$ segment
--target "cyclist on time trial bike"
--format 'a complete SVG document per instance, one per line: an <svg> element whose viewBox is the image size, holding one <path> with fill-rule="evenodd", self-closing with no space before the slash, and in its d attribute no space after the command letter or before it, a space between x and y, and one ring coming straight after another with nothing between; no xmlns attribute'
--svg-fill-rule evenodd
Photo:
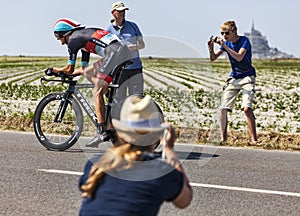
<svg viewBox="0 0 300 216"><path fill-rule="evenodd" d="M95 137L87 146L92 147L97 146L101 141L105 141L109 139L109 135L106 130L105 119L105 107L103 95L107 93L108 89L108 85L112 80L114 75L111 73L114 67L131 59L128 48L122 45L119 38L115 35L106 31L106 30L99 28L87 28L76 21L68 18L61 18L55 23L54 32L55 37L60 41L62 45L68 45L69 58L67 66L59 68L55 67L45 70L46 75L50 76L60 72L76 75L85 75L88 80L94 84L93 95L95 102L95 110L98 121L97 130L97 134ZM93 53L103 57L92 65L88 66L90 57L90 53ZM77 54L81 49L81 67L75 69Z"/></svg>

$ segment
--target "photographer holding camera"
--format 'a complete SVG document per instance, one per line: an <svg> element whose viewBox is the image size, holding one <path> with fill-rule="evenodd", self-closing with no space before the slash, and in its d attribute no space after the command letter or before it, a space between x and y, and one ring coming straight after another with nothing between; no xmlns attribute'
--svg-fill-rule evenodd
<svg viewBox="0 0 300 216"><path fill-rule="evenodd" d="M97 155L89 160L86 165L84 170L84 174L80 177L79 186L82 193L83 199L79 215L109 215L152 216L157 215L163 202L172 202L174 206L181 208L185 208L190 205L193 195L193 191L189 183L189 180L173 148L176 137L175 130L171 125L164 123L158 107L149 95L143 97L135 95L128 96L121 108L120 119L111 119L118 136L118 145L111 147L102 155ZM164 148L166 160L158 160L153 152L155 147L162 140L166 143Z"/></svg>
<svg viewBox="0 0 300 216"><path fill-rule="evenodd" d="M226 142L227 138L227 132L228 120L227 113L232 111L234 104L239 92L242 90L242 109L244 112L247 120L247 124L250 132L251 140L251 145L260 145L257 140L255 117L253 112L252 103L254 99L255 87L255 81L256 73L255 69L252 65L252 59L251 45L249 39L245 36L239 36L237 33L237 27L234 21L225 21L221 27L221 35L225 38L211 36L208 41L208 45L210 56L210 60L213 61L217 59L221 54L225 52L227 53L231 64L232 70L229 77L226 81L221 99L220 116L221 142ZM214 49L214 44L217 43L220 47L215 53Z"/></svg>

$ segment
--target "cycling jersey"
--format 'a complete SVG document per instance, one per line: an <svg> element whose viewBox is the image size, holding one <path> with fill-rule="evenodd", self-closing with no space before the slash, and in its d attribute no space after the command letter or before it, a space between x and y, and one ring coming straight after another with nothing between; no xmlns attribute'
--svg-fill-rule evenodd
<svg viewBox="0 0 300 216"><path fill-rule="evenodd" d="M69 59L68 64L73 65L75 65L78 51L81 50L82 54L82 58L81 61L82 66L87 66L89 61L90 55L90 53L93 53L99 55L103 57L105 55L104 52L105 48L113 42L115 42L119 40L117 36L105 30L97 28L84 28L86 29L77 30L73 32L69 39L68 43Z"/></svg>
<svg viewBox="0 0 300 216"><path fill-rule="evenodd" d="M127 47L121 44L119 38L115 35L105 30L97 28L87 28L74 31L70 37L68 43L69 58L68 65L75 65L78 51L81 50L82 54L81 61L81 66L88 66L90 56L90 52L104 57L97 62L93 64L94 69L97 74L96 79L104 80L109 83L111 82L113 77L114 77L113 70L116 66L131 59L130 53Z"/></svg>

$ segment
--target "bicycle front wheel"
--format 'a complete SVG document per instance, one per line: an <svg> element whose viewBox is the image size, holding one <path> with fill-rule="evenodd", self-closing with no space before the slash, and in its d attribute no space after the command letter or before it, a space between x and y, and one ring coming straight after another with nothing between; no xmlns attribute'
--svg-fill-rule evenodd
<svg viewBox="0 0 300 216"><path fill-rule="evenodd" d="M67 100L66 109L63 117L61 121L54 121L58 110L62 100L63 93L51 93L42 99L38 105L35 111L34 118L34 128L35 134L40 143L45 147L50 150L54 150L61 151L65 150L69 148L75 144L79 138L81 134L83 126L83 117L81 108L77 101L71 97Z"/></svg>

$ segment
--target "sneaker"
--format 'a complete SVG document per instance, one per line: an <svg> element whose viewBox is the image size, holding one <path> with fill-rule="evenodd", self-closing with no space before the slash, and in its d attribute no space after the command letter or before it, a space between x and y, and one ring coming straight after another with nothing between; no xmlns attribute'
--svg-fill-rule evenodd
<svg viewBox="0 0 300 216"><path fill-rule="evenodd" d="M87 145L86 143L86 147L90 147L97 148L100 143L107 141L110 139L110 136L108 132L106 131L102 132L101 134L97 134Z"/></svg>

